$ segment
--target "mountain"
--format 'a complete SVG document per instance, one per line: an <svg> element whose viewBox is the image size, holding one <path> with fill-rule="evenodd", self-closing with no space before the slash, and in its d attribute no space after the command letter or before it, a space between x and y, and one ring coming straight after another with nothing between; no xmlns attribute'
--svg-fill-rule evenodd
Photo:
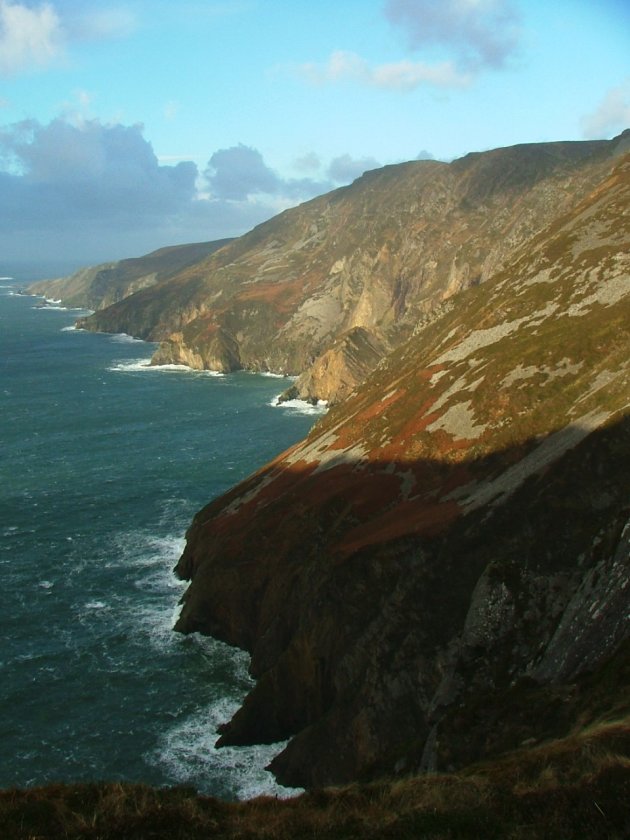
<svg viewBox="0 0 630 840"><path fill-rule="evenodd" d="M221 311L239 351L264 344L264 330L241 338L234 312L277 314L322 275L348 293L340 300L346 326L359 326L382 341L394 343L388 323L394 304L384 278L399 278L400 340L359 387L325 416L304 440L196 514L176 572L190 582L176 629L213 635L250 652L255 686L231 721L221 727L221 745L289 741L270 767L283 784L309 787L427 770L450 771L520 746L566 735L603 717L613 720L630 712L630 692L606 678L607 659L622 656L615 673L628 672L630 582L630 155L609 159L610 145L554 145L481 154L450 164L407 165L369 174L350 188L311 203L233 243L203 264L232 278L235 290ZM279 238L289 222L314 236L314 207L330 239L334 225L344 249L317 260L318 240L293 251L295 262L287 267L288 245ZM216 316L204 308L182 330L181 347ZM270 283L246 285L254 253ZM295 364L299 318L306 312L300 303L283 323L293 325ZM266 357L289 360L288 344L278 340ZM370 296L351 287L362 263ZM310 275L295 267L310 248ZM429 252L411 257L411 241L424 243ZM588 704L580 687L586 679L595 689ZM425 208L411 218L409 195ZM401 174L410 191L396 200ZM436 305L448 289L470 286ZM359 240L357 231L367 224L372 233ZM430 279L420 268L436 262ZM370 271L384 263L377 280Z"/></svg>
<svg viewBox="0 0 630 840"><path fill-rule="evenodd" d="M162 248L141 257L105 263L81 269L68 277L39 281L28 286L27 292L62 300L67 306L100 310L140 290L164 281L229 243L230 238L211 242L197 243Z"/></svg>
<svg viewBox="0 0 630 840"><path fill-rule="evenodd" d="M529 144L471 154L450 163L414 161L367 172L352 184L280 214L217 251L146 287L133 286L135 292L80 322L85 329L124 333L161 342L154 363L184 363L196 368L267 370L301 376L287 396L334 402L344 399L388 353L409 338L419 321L461 291L489 280L546 225L575 205L608 172L630 137L628 133L610 141Z"/></svg>

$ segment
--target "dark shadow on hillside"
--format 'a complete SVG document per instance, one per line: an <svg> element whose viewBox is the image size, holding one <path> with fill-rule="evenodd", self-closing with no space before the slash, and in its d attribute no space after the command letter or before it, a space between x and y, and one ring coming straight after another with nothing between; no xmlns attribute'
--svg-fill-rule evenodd
<svg viewBox="0 0 630 840"><path fill-rule="evenodd" d="M466 512L464 487L497 481L543 449L551 438L532 440L480 459L364 464L341 462L322 471L272 464L202 510L193 522L178 573L192 580L176 629L210 634L250 651L257 684L231 722L222 727L220 744L245 744L293 739L271 766L281 782L309 786L416 769L451 769L516 746L525 739L559 734L534 698L539 686L568 685L580 674L594 668L628 636L628 531L621 535L629 515L630 418L590 433L555 461L546 461L498 504L491 493L482 504ZM499 704L503 717L479 713L524 680L532 687L525 710L510 714L519 704ZM357 539L363 529L371 539Z"/></svg>

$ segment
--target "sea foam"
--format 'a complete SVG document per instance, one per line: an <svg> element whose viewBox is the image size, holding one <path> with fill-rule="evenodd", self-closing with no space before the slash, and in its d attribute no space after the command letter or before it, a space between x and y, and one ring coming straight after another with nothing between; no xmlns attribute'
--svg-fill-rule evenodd
<svg viewBox="0 0 630 840"><path fill-rule="evenodd" d="M263 795L274 795L281 798L289 798L303 791L278 785L270 772L264 769L275 755L286 746L286 742L267 745L216 748L217 729L220 724L230 719L239 707L240 702L222 697L186 716L164 733L156 749L146 757L149 763L163 765L178 783L197 783L204 776L223 780L228 794L239 799L248 799Z"/></svg>
<svg viewBox="0 0 630 840"><path fill-rule="evenodd" d="M202 371L191 368L189 366L177 364L151 365L151 357L122 361L114 363L107 370L121 372L182 372L200 375L220 377L225 375L218 371L204 370Z"/></svg>
<svg viewBox="0 0 630 840"><path fill-rule="evenodd" d="M117 343L134 343L139 342L143 343L143 340L135 337L126 333L116 333L109 336L110 340Z"/></svg>
<svg viewBox="0 0 630 840"><path fill-rule="evenodd" d="M280 401L280 395L278 395L268 404L273 407L285 409L294 413L309 415L317 415L326 413L328 409L328 402L320 400L314 405L304 400L294 399L286 401Z"/></svg>
<svg viewBox="0 0 630 840"><path fill-rule="evenodd" d="M116 540L119 549L110 563L129 571L134 584L146 595L142 601L125 596L123 600L134 606L132 610L125 609L122 601L117 605L121 628L127 625L135 639L163 652L183 647L197 649L209 667L208 680L212 681L212 671L218 668L228 677L228 683L217 683L215 696L183 715L169 728L160 732L156 745L144 758L152 766L161 767L175 783L193 783L202 790L204 778L216 785L218 779L224 787L220 794L231 798L245 799L260 795L292 796L302 791L279 786L265 767L286 744L282 743L263 746L215 748L217 726L231 718L242 702L242 695L254 684L248 673L249 655L212 638L196 634L184 636L173 632L173 625L179 613L181 594L188 584L174 577L172 567L185 547L185 540L179 536L170 535L155 537L140 531L119 534ZM100 601L95 599L83 604L85 610L99 611Z"/></svg>

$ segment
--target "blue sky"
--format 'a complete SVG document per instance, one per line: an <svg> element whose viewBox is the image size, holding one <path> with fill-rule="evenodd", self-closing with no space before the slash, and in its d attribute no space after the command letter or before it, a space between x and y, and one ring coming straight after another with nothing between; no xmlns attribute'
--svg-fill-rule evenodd
<svg viewBox="0 0 630 840"><path fill-rule="evenodd" d="M621 0L389 0L181 0L111 0L0 0L0 260L67 260L80 264L137 255L167 244L237 235L281 210L354 179L366 169L422 156L448 160L472 151L525 142L610 138L630 125L630 10Z"/></svg>

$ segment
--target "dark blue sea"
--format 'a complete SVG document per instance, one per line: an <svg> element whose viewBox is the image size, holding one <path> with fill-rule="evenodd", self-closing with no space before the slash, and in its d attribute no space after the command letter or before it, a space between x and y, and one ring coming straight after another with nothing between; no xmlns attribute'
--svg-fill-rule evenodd
<svg viewBox="0 0 630 840"><path fill-rule="evenodd" d="M189 784L204 792L230 799L283 791L263 768L280 747L214 748L217 724L229 718L251 685L246 654L207 638L182 636L171 631L185 587L171 571L184 546L184 534L196 510L306 434L317 416L306 407L274 408L273 399L287 384L280 379L245 373L223 376L180 369L147 367L153 346L123 335L107 336L73 329L78 313L18 292L28 278L0 279L0 788L79 780L128 780L160 785Z"/></svg>

